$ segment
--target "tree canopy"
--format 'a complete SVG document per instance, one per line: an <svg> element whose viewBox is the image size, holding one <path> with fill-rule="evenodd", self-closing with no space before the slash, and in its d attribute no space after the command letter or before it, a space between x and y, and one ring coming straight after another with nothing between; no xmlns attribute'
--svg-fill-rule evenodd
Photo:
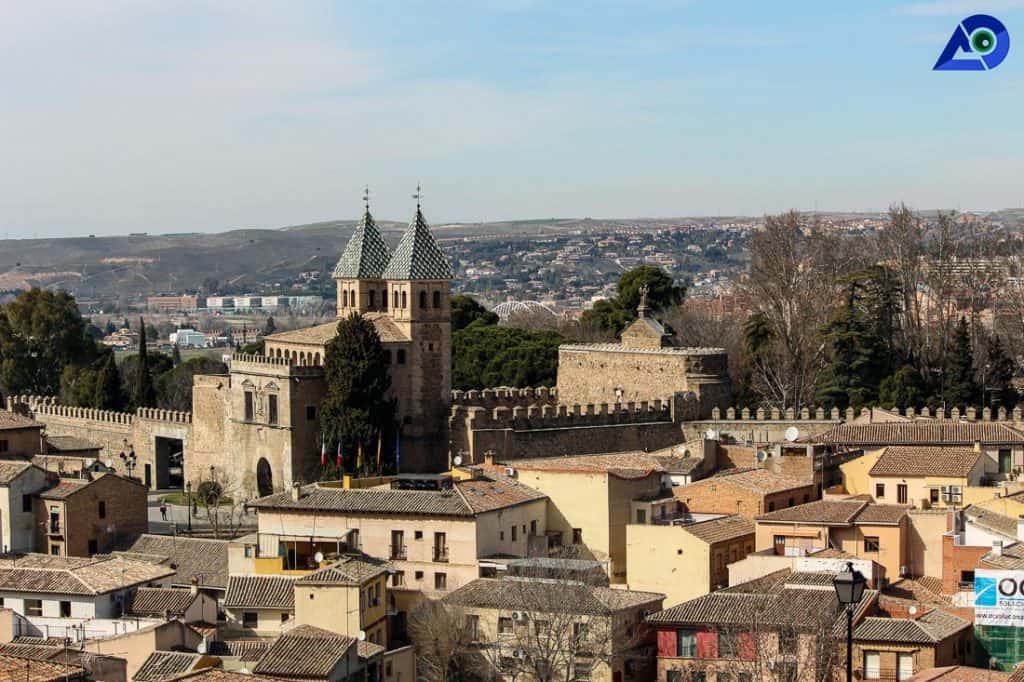
<svg viewBox="0 0 1024 682"><path fill-rule="evenodd" d="M456 332L467 327L472 323L478 320L487 325L497 324L499 320L498 315L488 310L476 300L470 296L463 294L457 294L451 297L451 317L452 333Z"/></svg>
<svg viewBox="0 0 1024 682"><path fill-rule="evenodd" d="M562 335L551 331L533 331L516 328L484 324L479 321L453 334L453 387L462 390L479 389L496 386L532 387L556 384L558 361L558 346L567 341Z"/></svg>
<svg viewBox="0 0 1024 682"><path fill-rule="evenodd" d="M673 306L681 304L685 297L685 287L677 283L660 268L646 265L634 268L622 274L618 280L615 298L597 301L593 307L582 314L580 322L582 327L618 334L631 322L635 319L641 296L641 287L648 286L647 304L655 313L662 312Z"/></svg>

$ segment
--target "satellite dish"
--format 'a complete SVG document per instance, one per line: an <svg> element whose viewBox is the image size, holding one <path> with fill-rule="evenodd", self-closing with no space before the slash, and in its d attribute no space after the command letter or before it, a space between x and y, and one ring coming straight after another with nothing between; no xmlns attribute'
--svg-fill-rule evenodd
<svg viewBox="0 0 1024 682"><path fill-rule="evenodd" d="M461 466L462 462L463 461L461 455L457 455L453 458L453 462L454 466Z"/></svg>
<svg viewBox="0 0 1024 682"><path fill-rule="evenodd" d="M705 437L710 440L712 440L716 439L717 435L716 431L713 429L708 429L705 434Z"/></svg>
<svg viewBox="0 0 1024 682"><path fill-rule="evenodd" d="M791 426L786 429L784 436L787 442L792 442L796 441L799 436L799 430L795 426Z"/></svg>
<svg viewBox="0 0 1024 682"><path fill-rule="evenodd" d="M323 562L324 558L324 557L323 553L319 551L315 553L314 558L317 563L319 563Z"/></svg>
<svg viewBox="0 0 1024 682"><path fill-rule="evenodd" d="M917 607L913 605L909 607L908 611L911 616L916 615L917 611Z"/></svg>
<svg viewBox="0 0 1024 682"><path fill-rule="evenodd" d="M357 639L360 641L365 641L366 639L366 634L364 630L359 630L358 634L357 635Z"/></svg>
<svg viewBox="0 0 1024 682"><path fill-rule="evenodd" d="M105 464L107 468L113 468L113 461L109 459L107 460L106 460Z"/></svg>
<svg viewBox="0 0 1024 682"><path fill-rule="evenodd" d="M758 462L762 462L766 460L768 456L767 452L763 450L758 450L756 453L756 459Z"/></svg>

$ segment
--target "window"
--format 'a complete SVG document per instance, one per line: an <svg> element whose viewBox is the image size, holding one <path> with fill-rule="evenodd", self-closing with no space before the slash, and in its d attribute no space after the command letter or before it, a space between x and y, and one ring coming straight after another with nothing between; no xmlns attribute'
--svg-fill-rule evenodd
<svg viewBox="0 0 1024 682"><path fill-rule="evenodd" d="M692 629L681 629L677 631L676 657L692 658L696 656L696 631Z"/></svg>
<svg viewBox="0 0 1024 682"><path fill-rule="evenodd" d="M668 670L666 673L666 682L683 682L682 672L678 670Z"/></svg>
<svg viewBox="0 0 1024 682"><path fill-rule="evenodd" d="M479 616L471 614L468 614L465 621L466 630L469 640L475 642L479 640Z"/></svg>
<svg viewBox="0 0 1024 682"><path fill-rule="evenodd" d="M884 499L885 495L885 483L877 483L875 486L875 499Z"/></svg>
<svg viewBox="0 0 1024 682"><path fill-rule="evenodd" d="M268 423L272 425L278 425L278 396L272 394L268 396Z"/></svg>
<svg viewBox="0 0 1024 682"><path fill-rule="evenodd" d="M795 633L790 631L780 631L778 637L778 641L779 653L782 655L795 655L797 652L797 637Z"/></svg>
<svg viewBox="0 0 1024 682"><path fill-rule="evenodd" d="M588 625L584 622L575 622L573 625L573 637L577 644L577 649L588 635Z"/></svg>
<svg viewBox="0 0 1024 682"><path fill-rule="evenodd" d="M89 556L91 556L98 553L98 541L94 539L90 539L88 542L87 552Z"/></svg>
<svg viewBox="0 0 1024 682"><path fill-rule="evenodd" d="M9 444L8 440L0 439L0 453L5 453L9 451Z"/></svg>
<svg viewBox="0 0 1024 682"><path fill-rule="evenodd" d="M22 496L22 511L28 513L32 512L33 510L32 496L27 494Z"/></svg>
<svg viewBox="0 0 1024 682"><path fill-rule="evenodd" d="M369 307L373 308L376 307L376 290L369 290Z"/></svg>
<svg viewBox="0 0 1024 682"><path fill-rule="evenodd" d="M408 306L407 299L407 292L403 291L401 293L401 308L405 310Z"/></svg>
<svg viewBox="0 0 1024 682"><path fill-rule="evenodd" d="M381 306L383 310L387 310L388 306L387 291L382 289L381 294Z"/></svg>
<svg viewBox="0 0 1024 682"><path fill-rule="evenodd" d="M280 622L282 623L286 623L289 619L290 614L286 612L284 612L280 614ZM309 596L313 596L312 594Z"/></svg>
<svg viewBox="0 0 1024 682"><path fill-rule="evenodd" d="M415 531L414 532L414 539L417 540L422 540L423 538L423 531L419 530Z"/></svg>
<svg viewBox="0 0 1024 682"><path fill-rule="evenodd" d="M897 653L897 680L908 680L914 675L913 655L909 653Z"/></svg>
<svg viewBox="0 0 1024 682"><path fill-rule="evenodd" d="M55 544L50 546L50 554L54 556L60 556L60 545Z"/></svg>
<svg viewBox="0 0 1024 682"><path fill-rule="evenodd" d="M343 307L348 307L349 303L348 302L348 292L347 290L343 290L343 294L342 299Z"/></svg>
<svg viewBox="0 0 1024 682"><path fill-rule="evenodd" d="M244 421L253 421L254 417L254 394L250 391L244 391Z"/></svg>
<svg viewBox="0 0 1024 682"><path fill-rule="evenodd" d="M400 530L391 530L391 545L390 558L393 560L404 560L407 556L407 551L404 542L404 532Z"/></svg>
<svg viewBox="0 0 1024 682"><path fill-rule="evenodd" d="M395 571L392 575L392 587L399 587L404 585L404 571Z"/></svg>
<svg viewBox="0 0 1024 682"><path fill-rule="evenodd" d="M306 405L306 417L307 421L315 421L317 418L317 405Z"/></svg>
<svg viewBox="0 0 1024 682"><path fill-rule="evenodd" d="M999 449L998 454L998 471L1002 474L1010 473L1012 469L1012 457L1010 449Z"/></svg>
<svg viewBox="0 0 1024 682"><path fill-rule="evenodd" d="M498 617L498 631L499 635L505 635L512 634L514 630L514 623L511 617Z"/></svg>
<svg viewBox="0 0 1024 682"><path fill-rule="evenodd" d="M439 572L434 574L434 584L435 590L447 590L447 577L446 573Z"/></svg>
<svg viewBox="0 0 1024 682"><path fill-rule="evenodd" d="M768 505L768 511L771 512L775 510L775 505L774 501L770 501Z"/></svg>
<svg viewBox="0 0 1024 682"><path fill-rule="evenodd" d="M531 520L530 523L530 534L532 535L536 535L537 533L537 521L535 520Z"/></svg>
<svg viewBox="0 0 1024 682"><path fill-rule="evenodd" d="M863 664L864 672L864 679L881 679L880 652L874 651L865 651Z"/></svg>
<svg viewBox="0 0 1024 682"><path fill-rule="evenodd" d="M517 539L517 530L516 526L513 525L511 528L511 539L514 543Z"/></svg>
<svg viewBox="0 0 1024 682"><path fill-rule="evenodd" d="M718 638L718 658L737 658L738 654L737 639L733 632L724 631L719 633Z"/></svg>
<svg viewBox="0 0 1024 682"><path fill-rule="evenodd" d="M101 520L106 517L106 510L105 501L101 500L98 503L98 516Z"/></svg>
<svg viewBox="0 0 1024 682"><path fill-rule="evenodd" d="M31 616L42 617L42 601L39 599L24 599L25 616Z"/></svg>
<svg viewBox="0 0 1024 682"><path fill-rule="evenodd" d="M929 499L931 503L937 503L939 500L939 489L935 488L931 488L929 492Z"/></svg>
<svg viewBox="0 0 1024 682"><path fill-rule="evenodd" d="M257 628L258 624L258 614L255 612L243 612L243 617L242 621L243 627L253 629Z"/></svg>
<svg viewBox="0 0 1024 682"><path fill-rule="evenodd" d="M392 361L392 357L391 352L389 349L385 349L384 352L384 356L385 364L390 365Z"/></svg>
<svg viewBox="0 0 1024 682"><path fill-rule="evenodd" d="M774 553L777 555L784 556L786 552L786 537L782 535L773 535L773 543Z"/></svg>
<svg viewBox="0 0 1024 682"><path fill-rule="evenodd" d="M427 292L421 290L419 293L419 308L423 309L427 308Z"/></svg>
<svg viewBox="0 0 1024 682"><path fill-rule="evenodd" d="M499 540L503 542L505 538L505 535L504 531L499 531Z"/></svg>
<svg viewBox="0 0 1024 682"><path fill-rule="evenodd" d="M907 484L901 484L903 483L897 485L897 504L907 504L908 498L908 488Z"/></svg>
<svg viewBox="0 0 1024 682"><path fill-rule="evenodd" d="M646 511L642 509L638 509L636 512L636 524L646 524Z"/></svg>
<svg viewBox="0 0 1024 682"><path fill-rule="evenodd" d="M960 573L960 582L963 584L973 584L975 580L975 570L962 570Z"/></svg>
<svg viewBox="0 0 1024 682"><path fill-rule="evenodd" d="M59 612L61 617L69 618L71 615L71 602L63 600L59 602Z"/></svg>
<svg viewBox="0 0 1024 682"><path fill-rule="evenodd" d="M422 581L424 576L424 572L420 570L419 571L415 571L414 576L415 580L420 581Z"/></svg>
<svg viewBox="0 0 1024 682"><path fill-rule="evenodd" d="M573 544L583 544L582 535L583 532L581 528L572 528L573 538Z"/></svg>
<svg viewBox="0 0 1024 682"><path fill-rule="evenodd" d="M397 352L397 364L402 365L406 364L406 351L403 349L399 349Z"/></svg>
<svg viewBox="0 0 1024 682"><path fill-rule="evenodd" d="M878 536L865 536L864 541L864 551L867 553L876 553L880 551L880 541Z"/></svg>
<svg viewBox="0 0 1024 682"><path fill-rule="evenodd" d="M441 308L441 292L436 290L433 293L433 308Z"/></svg>

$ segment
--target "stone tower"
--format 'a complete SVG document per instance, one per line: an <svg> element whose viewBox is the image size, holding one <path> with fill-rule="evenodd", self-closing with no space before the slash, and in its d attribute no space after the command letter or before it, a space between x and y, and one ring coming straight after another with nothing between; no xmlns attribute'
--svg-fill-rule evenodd
<svg viewBox="0 0 1024 682"><path fill-rule="evenodd" d="M343 318L352 313L386 312L388 307L388 289L383 278L383 274L390 258L390 253L375 223L367 205L362 218L336 265L333 275L337 286L337 318Z"/></svg>
<svg viewBox="0 0 1024 682"><path fill-rule="evenodd" d="M402 469L434 469L445 464L447 452L446 424L451 398L451 321L450 303L452 272L451 266L436 242L417 203L415 214L383 273L388 293L389 316L409 341L408 371L405 390L395 395L399 402L398 412L402 417Z"/></svg>

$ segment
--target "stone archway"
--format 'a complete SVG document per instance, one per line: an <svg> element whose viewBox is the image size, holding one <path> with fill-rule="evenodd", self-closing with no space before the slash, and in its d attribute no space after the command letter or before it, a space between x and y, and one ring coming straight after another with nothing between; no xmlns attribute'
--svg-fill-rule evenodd
<svg viewBox="0 0 1024 682"><path fill-rule="evenodd" d="M273 477L271 468L269 462L264 458L259 458L257 465L256 476L258 493L260 497L271 495L274 491L273 486Z"/></svg>

